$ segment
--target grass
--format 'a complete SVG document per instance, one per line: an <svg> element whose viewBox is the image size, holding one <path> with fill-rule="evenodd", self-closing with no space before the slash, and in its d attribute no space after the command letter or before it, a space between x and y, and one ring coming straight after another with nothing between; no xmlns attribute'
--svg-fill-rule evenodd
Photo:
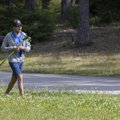
<svg viewBox="0 0 120 120"><path fill-rule="evenodd" d="M100 27L98 28L91 28L91 38L90 38L93 42L94 44L90 46L84 47L77 49L73 47L73 44L69 35L66 31L61 31L59 35L59 33L55 33L57 37L53 37L53 40L47 41L45 41L40 43L32 44L33 48L31 52L26 58L24 69L24 72L30 72L47 73L68 74L88 75L97 76L119 76L120 74L120 60L119 62L120 57L119 36L119 27ZM0 69L3 70L10 70L7 63L3 65L2 65ZM3 55L2 53L1 56Z"/></svg>
<svg viewBox="0 0 120 120"><path fill-rule="evenodd" d="M43 57L43 56L27 58L27 60L25 68L26 71L29 71L29 69L33 72L35 71L43 73L54 73L71 74L87 75L102 76L116 76L120 74L120 66L119 68L120 63L119 58L120 60L120 55L112 55L108 56L98 55L93 55L87 56L89 55L82 57L73 58L70 56L64 56L66 57L59 56L59 59L55 58L52 54L51 56ZM33 63L32 62L35 60L35 64L34 64L31 66L28 65Z"/></svg>
<svg viewBox="0 0 120 120"><path fill-rule="evenodd" d="M21 97L17 94L16 90L13 91L10 96L6 96L2 94L4 90L3 88L0 88L0 120L120 120L120 96L114 96L102 94L92 94L88 93L84 94L78 94L73 92L69 92L61 91L56 92L40 91L42 92L28 90L25 96Z"/></svg>

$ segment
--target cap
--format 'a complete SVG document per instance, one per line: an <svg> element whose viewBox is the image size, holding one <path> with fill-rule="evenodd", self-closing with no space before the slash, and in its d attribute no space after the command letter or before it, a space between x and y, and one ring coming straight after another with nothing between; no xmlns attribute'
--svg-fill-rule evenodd
<svg viewBox="0 0 120 120"><path fill-rule="evenodd" d="M20 20L19 19L15 19L13 22L13 26L16 27L22 26L22 24Z"/></svg>

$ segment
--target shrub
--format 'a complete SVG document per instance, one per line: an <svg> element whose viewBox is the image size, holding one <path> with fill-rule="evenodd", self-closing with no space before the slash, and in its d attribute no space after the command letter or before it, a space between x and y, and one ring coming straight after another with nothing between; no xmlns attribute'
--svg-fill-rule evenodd
<svg viewBox="0 0 120 120"><path fill-rule="evenodd" d="M47 40L50 39L51 36L54 29L54 21L51 14L50 15L49 11L46 10L42 11L44 10L40 11L39 11L35 13L30 13L25 15L22 19L23 22L24 20L24 30L25 28L24 32L25 31L36 40L39 41Z"/></svg>
<svg viewBox="0 0 120 120"><path fill-rule="evenodd" d="M70 13L70 18L68 22L70 26L73 26L71 27L76 28L78 24L78 8L79 7L75 6L71 8Z"/></svg>
<svg viewBox="0 0 120 120"><path fill-rule="evenodd" d="M21 20L23 24L23 30L27 33L32 37L32 39L39 41L51 39L50 38L54 29L54 19L48 10L46 10L36 11L35 13L29 12L23 11L25 10L18 9L14 9L14 7L0 7L0 20L1 18L0 25L0 29L1 33L0 34L4 35L8 32L11 31L11 27L10 25L13 20L13 19L17 18Z"/></svg>

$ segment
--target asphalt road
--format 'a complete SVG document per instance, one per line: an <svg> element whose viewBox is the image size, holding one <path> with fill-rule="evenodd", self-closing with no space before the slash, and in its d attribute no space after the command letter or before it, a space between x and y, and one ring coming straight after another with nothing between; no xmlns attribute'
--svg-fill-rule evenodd
<svg viewBox="0 0 120 120"><path fill-rule="evenodd" d="M47 74L23 74L24 80L24 85L25 89L42 90L67 90L65 91L70 90L78 92L98 92L103 93L101 92L116 94L120 94L120 77L95 77L81 76L69 75L65 75ZM1 72L0 70L0 86L6 86L8 84L11 74L12 73L6 72ZM17 86L17 82L16 85L14 86Z"/></svg>

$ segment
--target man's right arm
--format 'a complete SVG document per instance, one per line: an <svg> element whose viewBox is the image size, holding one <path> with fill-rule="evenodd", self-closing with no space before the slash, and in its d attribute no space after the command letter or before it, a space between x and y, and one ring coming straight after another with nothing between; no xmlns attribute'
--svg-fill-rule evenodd
<svg viewBox="0 0 120 120"><path fill-rule="evenodd" d="M2 44L1 49L3 52L8 52L14 49L14 46L9 46L9 42L11 41L10 36L7 34L3 40Z"/></svg>

